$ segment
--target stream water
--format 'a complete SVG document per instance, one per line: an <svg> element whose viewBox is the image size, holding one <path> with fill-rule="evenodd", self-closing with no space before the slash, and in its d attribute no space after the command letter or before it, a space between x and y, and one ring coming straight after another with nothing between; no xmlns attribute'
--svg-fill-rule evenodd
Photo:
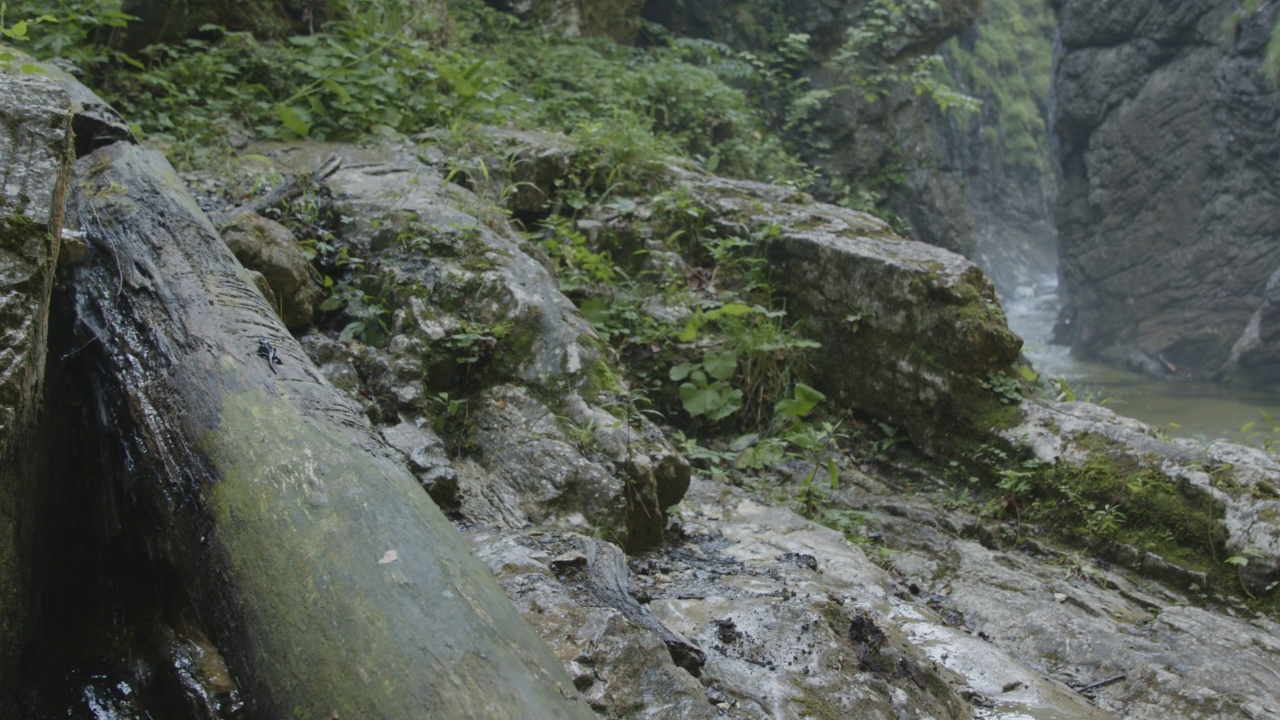
<svg viewBox="0 0 1280 720"><path fill-rule="evenodd" d="M1030 285L1020 287L1013 298L1002 297L1010 327L1024 339L1024 353L1043 378L1065 378L1078 399L1100 403L1118 413L1161 428L1170 436L1210 440L1221 438L1258 446L1266 436L1280 441L1280 433L1274 433L1261 412L1280 422L1280 396L1229 389L1215 383L1195 381L1162 381L1135 372L1080 360L1071 356L1069 348L1051 342L1059 305L1056 276L1043 275ZM1243 432L1243 427L1252 421L1253 427Z"/></svg>

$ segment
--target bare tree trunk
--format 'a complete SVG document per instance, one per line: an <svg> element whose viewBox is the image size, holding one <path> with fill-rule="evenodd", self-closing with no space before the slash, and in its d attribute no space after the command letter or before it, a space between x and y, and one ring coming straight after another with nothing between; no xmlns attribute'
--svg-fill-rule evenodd
<svg viewBox="0 0 1280 720"><path fill-rule="evenodd" d="M223 650L256 716L275 718L593 718L593 714L575 693L559 661L525 622L407 470L375 439L351 402L326 382L240 271L237 263L162 157L118 141L79 160L71 214L90 242L89 261L73 268L66 284L81 351L91 356L93 392L140 498L157 518L157 547L180 571L203 622Z"/></svg>

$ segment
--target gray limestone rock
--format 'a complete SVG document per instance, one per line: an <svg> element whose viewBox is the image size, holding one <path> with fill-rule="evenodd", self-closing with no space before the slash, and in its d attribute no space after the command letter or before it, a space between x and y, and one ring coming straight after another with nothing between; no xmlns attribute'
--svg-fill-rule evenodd
<svg viewBox="0 0 1280 720"><path fill-rule="evenodd" d="M1030 448L1036 458L1047 463L1067 463L1078 467L1100 459L1119 468L1152 469L1161 473L1193 502L1211 509L1226 555L1247 558L1247 564L1239 570L1239 578L1249 592L1263 592L1280 578L1280 459L1259 450L1220 441L1204 447L1192 440L1160 438L1149 426L1090 403L1027 401L1021 407L1023 422L1003 433L1010 442ZM1135 548L1113 548L1112 558L1146 574L1158 576L1177 585L1206 587L1205 573L1172 557L1162 558Z"/></svg>
<svg viewBox="0 0 1280 720"><path fill-rule="evenodd" d="M469 535L477 554L488 563L519 609L563 661L578 689L601 717L622 719L713 718L718 716L699 681L685 669L677 665L661 633L651 628L658 622L648 613L648 627L635 620L638 604L629 597L606 597L590 590L587 558L582 549L600 543L592 539L569 533L511 533L481 529Z"/></svg>
<svg viewBox="0 0 1280 720"><path fill-rule="evenodd" d="M1232 348L1230 357L1220 372L1226 382L1276 391L1280 391L1280 270L1277 270L1268 281L1262 303L1252 316L1247 326Z"/></svg>
<svg viewBox="0 0 1280 720"><path fill-rule="evenodd" d="M786 188L723 179L685 177L683 182L712 209L713 218L728 233L742 233L766 244L771 273L791 317L800 318L823 346L814 359L820 390L905 430L924 452L938 454L955 438L985 436L1012 411L1012 399L992 391L1001 377L1010 381L1022 342L1009 331L990 282L978 267L950 251L900 238L883 222L864 213L819 203Z"/></svg>
<svg viewBox="0 0 1280 720"><path fill-rule="evenodd" d="M411 470L436 503L444 508L451 508L457 505L458 484L457 475L447 456L443 441L426 423L425 418L413 421L403 420L397 425L381 428L380 434L387 443L405 456Z"/></svg>
<svg viewBox="0 0 1280 720"><path fill-rule="evenodd" d="M1028 537L1019 547L993 541L974 526L974 514L946 508L947 491L904 495L901 488L882 478L862 476L841 488L841 506L861 509L868 528L882 535L891 549L888 564L900 582L918 590L918 599L949 621L948 629L965 641L946 650L948 661L982 669L980 677L997 701L1015 698L1027 691L1030 678L1048 677L1075 688L1096 703L1099 715L1151 720L1174 717L1198 720L1272 717L1280 713L1280 698L1274 678L1280 670L1276 623L1232 601L1213 608L1198 607L1197 592L1186 592L1108 564L1085 553L1060 552ZM1022 670L982 657L987 651L1010 655L1025 663ZM921 631L914 636L922 641L936 631ZM1059 717L1089 717L1067 713Z"/></svg>
<svg viewBox="0 0 1280 720"><path fill-rule="evenodd" d="M1280 172L1274 163L1260 161L1280 153L1280 99L1259 69L1276 12L1269 4L1251 16L1230 3L1196 0L1105 2L1057 0L1063 50L1055 76L1055 124L1063 177L1057 212L1064 306L1059 334L1078 354L1120 363L1134 348L1162 356L1184 369L1206 374L1219 370L1262 301L1268 278L1280 263L1280 216L1276 203ZM1236 377L1247 383L1254 366L1236 365Z"/></svg>
<svg viewBox="0 0 1280 720"><path fill-rule="evenodd" d="M611 718L711 717L762 720L820 717L897 718L905 717L970 718L1066 717L1081 720L1112 718L1037 668L953 621L957 613L913 597L896 577L870 561L856 544L783 508L764 506L735 488L697 478L681 510L682 538L671 547L631 559L630 592L651 619L636 619L633 599L601 594L591 581L584 549L599 541L563 533L471 531L471 541L526 617L550 643L598 714ZM694 644L703 655L691 673L672 644Z"/></svg>
<svg viewBox="0 0 1280 720"><path fill-rule="evenodd" d="M0 137L0 380L0 714L5 714L13 695L16 664L28 638L36 588L36 555L48 525L40 510L41 470L47 463L41 439L46 430L42 415L51 290L58 258L73 153L71 127L73 109L66 93L45 77L0 73L0 111L6 130Z"/></svg>
<svg viewBox="0 0 1280 720"><path fill-rule="evenodd" d="M295 331L305 328L311 324L316 306L323 296L318 275L298 246L292 232L278 223L252 212L235 214L221 232L224 241L245 267L264 276L271 290L268 300L276 300L273 304L286 326Z"/></svg>
<svg viewBox="0 0 1280 720"><path fill-rule="evenodd" d="M881 88L867 74L890 76L905 72L904 61L937 51L944 42L981 20L977 4L963 1L878 4L862 2L812 0L771 5L745 0L702 2L664 0L646 3L645 18L668 26L679 34L711 39L751 53L772 52L786 33L802 33L810 39L798 72L815 92L829 93L809 121L778 131L791 133L805 161L821 171L814 194L824 200L884 207L905 221L910 239L937 245L979 261L986 268L1014 268L995 278L1002 292L1010 292L1029 275L1051 270L1053 176L1035 169L1005 166L1002 138L990 141L982 133L995 127L999 98L980 97L984 104L979 120L959 112L944 112L909 83L886 83ZM880 50L885 57L861 58L874 64L874 71L851 66L839 54L850 29L873 27L867 13L889 7L898 13Z"/></svg>
<svg viewBox="0 0 1280 720"><path fill-rule="evenodd" d="M389 337L349 351L368 413L380 426L399 426L405 418L427 418L444 439L457 475L456 506L465 517L510 528L538 522L609 534L630 550L660 543L666 508L678 502L688 484L689 466L649 421L636 414L606 412L604 403L616 404L628 391L611 370L594 329L560 291L553 276L526 251L527 246L489 200L451 183L408 151L308 144L267 149L276 162L304 169L334 152L343 157L345 165L327 180L337 196L335 211L353 220L341 229L341 239L366 261L362 290L384 306Z"/></svg>

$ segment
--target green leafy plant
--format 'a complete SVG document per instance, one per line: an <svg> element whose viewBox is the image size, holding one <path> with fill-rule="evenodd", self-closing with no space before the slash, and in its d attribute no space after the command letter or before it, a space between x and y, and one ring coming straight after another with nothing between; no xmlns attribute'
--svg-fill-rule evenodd
<svg viewBox="0 0 1280 720"><path fill-rule="evenodd" d="M1125 513L1121 512L1119 504L1107 504L1100 507L1095 507L1091 509L1086 519L1086 532L1093 537L1104 539L1113 538L1119 531L1126 519Z"/></svg>
<svg viewBox="0 0 1280 720"><path fill-rule="evenodd" d="M982 387L995 393L1003 404L1016 404L1022 400L1022 387L1017 379L1002 372L993 372L980 382Z"/></svg>
<svg viewBox="0 0 1280 720"><path fill-rule="evenodd" d="M978 136L997 150L1007 164L1044 172L1048 170L1051 154L1047 119L1052 69L1054 19L1047 3L1012 0L988 0L983 6L981 15L972 32L948 42L944 51L954 84L986 101L979 113L955 115L962 127L980 129Z"/></svg>
<svg viewBox="0 0 1280 720"><path fill-rule="evenodd" d="M339 335L339 339L345 342L352 339L359 339L368 344L379 344L389 336L389 330L384 319L389 315L389 310L380 299L365 292L358 283L352 280L333 281L331 277L325 277L325 286L330 294L321 302L319 309L324 312L333 312L340 311L347 320Z"/></svg>
<svg viewBox="0 0 1280 720"><path fill-rule="evenodd" d="M6 18L7 5L0 2L0 35L6 43L21 43L29 41L28 31L32 25L47 22L56 22L56 18L48 14L40 15L8 24ZM8 70L20 57L0 46L0 69ZM25 73L38 73L43 71L37 64L25 63L19 67Z"/></svg>
<svg viewBox="0 0 1280 720"><path fill-rule="evenodd" d="M101 31L119 31L135 18L121 11L121 0L18 0L0 4L0 35L7 43L20 43L28 54L40 60L61 58L82 66L100 65L112 61L128 64L136 62L124 54L98 44L92 39L97 35L111 35ZM19 57L13 53L0 49L0 65L8 69ZM44 72L37 66L24 62L19 69L31 73ZM10 24L7 19L17 17L17 21Z"/></svg>
<svg viewBox="0 0 1280 720"><path fill-rule="evenodd" d="M794 385L792 398L786 398L777 402L774 408L776 415L788 418L794 423L806 417L821 403L826 400L826 395L806 384L798 382Z"/></svg>
<svg viewBox="0 0 1280 720"><path fill-rule="evenodd" d="M1259 413L1266 425L1265 429L1259 430L1256 421L1246 422L1240 429L1240 434L1245 444L1253 445L1259 447L1268 452L1273 452L1280 448L1280 425L1266 410L1260 410Z"/></svg>
<svg viewBox="0 0 1280 720"><path fill-rule="evenodd" d="M679 396L686 412L693 417L704 416L714 422L725 418L741 409L743 393L728 382L736 373L738 361L737 353L731 350L721 351L707 350L700 363L685 362L672 367L669 376L672 381L683 381L679 387Z"/></svg>
<svg viewBox="0 0 1280 720"><path fill-rule="evenodd" d="M815 468L809 471L796 488L796 501L802 514L809 516L814 515L827 494L818 486L814 484L819 470ZM834 458L828 458L825 466L826 480L828 491L833 491L839 488L839 470Z"/></svg>

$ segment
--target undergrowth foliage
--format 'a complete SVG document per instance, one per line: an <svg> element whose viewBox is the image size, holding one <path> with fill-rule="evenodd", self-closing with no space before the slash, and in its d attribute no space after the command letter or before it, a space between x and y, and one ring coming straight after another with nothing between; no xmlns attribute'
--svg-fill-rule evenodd
<svg viewBox="0 0 1280 720"><path fill-rule="evenodd" d="M742 91L725 82L708 64L708 55L674 39L643 50L602 40L552 39L517 28L514 18L469 0L452 5L449 18L439 17L440 7L388 1L349 7L307 33L271 40L209 24L176 44L150 46L130 56L115 49L128 19L119 1L65 0L51 4L25 0L7 5L8 18L31 18L18 26L24 50L41 59L62 58L120 110L143 136L168 144L172 157L181 164L205 163L253 138L351 139L373 135L410 135L434 127L460 133L477 124L554 129L620 155L610 165L625 168L641 154L653 160L681 154L723 174L779 180L802 176L801 167L765 129L767 124Z"/></svg>

